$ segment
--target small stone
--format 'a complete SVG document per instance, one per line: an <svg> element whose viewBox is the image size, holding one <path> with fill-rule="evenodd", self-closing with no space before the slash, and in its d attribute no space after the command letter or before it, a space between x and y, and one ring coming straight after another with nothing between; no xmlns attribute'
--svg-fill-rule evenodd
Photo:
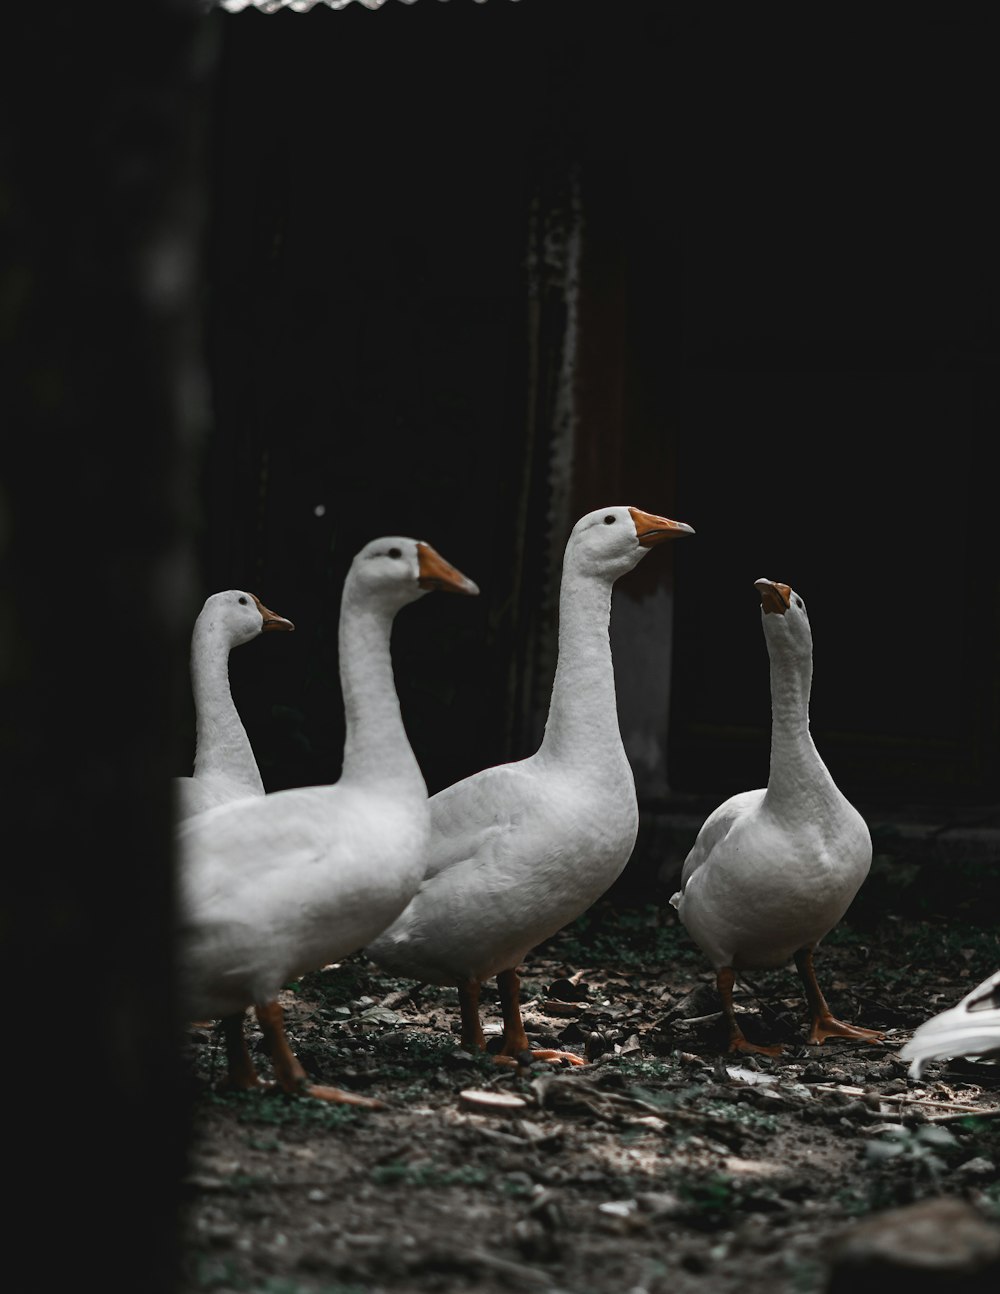
<svg viewBox="0 0 1000 1294"><path fill-rule="evenodd" d="M980 1155L957 1166L954 1175L966 1178L988 1178L995 1179L997 1175L996 1165L989 1159Z"/></svg>
<svg viewBox="0 0 1000 1294"><path fill-rule="evenodd" d="M513 1239L522 1256L529 1262L554 1262L560 1257L560 1247L558 1239L554 1233L536 1218L522 1218L515 1223L513 1229Z"/></svg>
<svg viewBox="0 0 1000 1294"><path fill-rule="evenodd" d="M372 1023L389 1025L398 1024L401 1018L398 1013L386 1008L372 1004L364 1010L360 1018L366 1024Z"/></svg>
<svg viewBox="0 0 1000 1294"><path fill-rule="evenodd" d="M470 1112L482 1114L522 1115L528 1108L528 1103L522 1098L513 1094L479 1089L465 1089L459 1093L460 1107Z"/></svg>
<svg viewBox="0 0 1000 1294"><path fill-rule="evenodd" d="M683 1212L683 1205L676 1195L668 1191L660 1191L656 1192L644 1192L637 1194L636 1201L641 1209L655 1217L664 1217L675 1216Z"/></svg>
<svg viewBox="0 0 1000 1294"><path fill-rule="evenodd" d="M669 1125L667 1121L657 1116L651 1115L633 1118L626 1121L629 1126L638 1127L654 1132L664 1132L668 1129Z"/></svg>
<svg viewBox="0 0 1000 1294"><path fill-rule="evenodd" d="M585 1055L588 1060L594 1060L609 1050L612 1044L605 1034L595 1031L585 1037Z"/></svg>
<svg viewBox="0 0 1000 1294"><path fill-rule="evenodd" d="M625 1200L609 1201L601 1203L598 1207L600 1212L607 1215L617 1217L628 1217L636 1211L637 1207L637 1202L633 1199Z"/></svg>
<svg viewBox="0 0 1000 1294"><path fill-rule="evenodd" d="M882 1213L859 1223L842 1237L835 1249L826 1294L882 1294L895 1278L909 1294L972 1294L1000 1284L1000 1228L990 1224L970 1205L955 1198L936 1198Z"/></svg>

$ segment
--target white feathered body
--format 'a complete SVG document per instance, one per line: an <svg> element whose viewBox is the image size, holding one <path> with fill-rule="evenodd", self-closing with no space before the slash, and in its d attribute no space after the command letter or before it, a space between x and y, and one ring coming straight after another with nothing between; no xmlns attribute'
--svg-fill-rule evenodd
<svg viewBox="0 0 1000 1294"><path fill-rule="evenodd" d="M670 899L685 927L716 968L759 969L784 965L798 950L815 945L841 920L868 874L872 855L871 837L864 819L838 788L818 752L810 732L808 707L812 675L812 636L802 600L791 591L791 604L784 615L761 613L770 662L772 725L768 786L736 794L708 815L683 866L680 890Z"/></svg>
<svg viewBox="0 0 1000 1294"><path fill-rule="evenodd" d="M259 786L239 777L233 777L221 772L199 778L191 777L177 777L173 779L173 801L175 821L181 821L240 799L265 795L265 789L258 775Z"/></svg>
<svg viewBox="0 0 1000 1294"><path fill-rule="evenodd" d="M624 756L587 772L564 768L540 752L526 760L485 770L431 797L430 870L404 914L368 951L385 969L424 981L450 984L465 979L484 980L521 963L532 948L583 913L617 879L632 853L639 823L631 768Z"/></svg>
<svg viewBox="0 0 1000 1294"><path fill-rule="evenodd" d="M181 825L177 839L180 860L179 923L181 997L189 1018L218 1017L243 1009L250 1003L270 1000L294 978L357 950L399 916L420 881L429 828L426 798L387 786L384 791L341 785L295 788L214 809Z"/></svg>
<svg viewBox="0 0 1000 1294"><path fill-rule="evenodd" d="M826 787L802 787L801 817L773 811L765 789L743 792L720 805L706 821L684 865L676 907L686 929L716 968L729 965L738 970L782 966L801 948L818 943L843 917L868 873L872 853L870 835L864 819L830 782Z"/></svg>

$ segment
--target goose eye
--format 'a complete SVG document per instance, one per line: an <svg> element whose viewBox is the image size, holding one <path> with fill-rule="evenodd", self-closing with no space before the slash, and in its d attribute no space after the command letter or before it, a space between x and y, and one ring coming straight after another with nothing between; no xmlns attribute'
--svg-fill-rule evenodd
<svg viewBox="0 0 1000 1294"><path fill-rule="evenodd" d="M615 523L616 519L614 515L609 514L604 517L604 524L609 525Z"/></svg>
<svg viewBox="0 0 1000 1294"><path fill-rule="evenodd" d="M395 546L388 551L388 555L392 558L397 559L401 557L402 553L400 549Z"/></svg>
<svg viewBox="0 0 1000 1294"><path fill-rule="evenodd" d="M246 596L241 596L238 600L240 605L246 605L248 604Z"/></svg>

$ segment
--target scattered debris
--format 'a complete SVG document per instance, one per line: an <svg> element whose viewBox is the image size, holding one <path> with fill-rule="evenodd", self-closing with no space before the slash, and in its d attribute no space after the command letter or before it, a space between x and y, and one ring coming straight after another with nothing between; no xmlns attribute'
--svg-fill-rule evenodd
<svg viewBox="0 0 1000 1294"><path fill-rule="evenodd" d="M823 946L832 1009L849 1017L861 1000L865 1018L888 1033L877 1047L832 1039L818 1048L805 1043L799 1001L782 999L780 970L737 993L737 1008L757 1037L784 1043L780 1057L727 1052L711 975L674 925L602 908L533 955L521 978L531 1047L573 1050L589 1062L573 1069L540 1060L512 1067L460 1046L456 990L387 979L360 956L303 980L282 997L290 1039L312 1080L379 1097L388 1107L377 1112L266 1093L215 1094L225 1068L223 1034L212 1024L191 1030L189 1048L196 1126L187 1176L184 1273L177 1294L278 1287L300 1294L508 1294L511 1289L598 1294L774 1294L833 1294L834 1244L866 1221L926 1200L956 1200L975 1209L986 1227L1000 1226L1000 1065L937 1061L914 1083L897 1053L937 996L951 1001L982 966L1000 965L1000 935L934 919L893 920L859 936L843 925ZM502 1028L495 987L483 986L483 1030L495 1047ZM268 1069L251 1016L246 1029L262 1077ZM852 1294L865 1294L857 1265L849 1278ZM923 1288L909 1272L906 1289Z"/></svg>

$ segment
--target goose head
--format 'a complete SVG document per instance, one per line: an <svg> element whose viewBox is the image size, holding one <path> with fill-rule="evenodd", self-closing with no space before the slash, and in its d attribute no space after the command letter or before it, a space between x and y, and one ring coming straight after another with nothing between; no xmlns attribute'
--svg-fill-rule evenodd
<svg viewBox="0 0 1000 1294"><path fill-rule="evenodd" d="M584 572L614 581L635 567L651 548L664 541L695 532L690 525L625 505L597 509L581 517L572 530L566 552L566 558Z"/></svg>
<svg viewBox="0 0 1000 1294"><path fill-rule="evenodd" d="M268 609L254 594L238 589L232 589L214 594L207 599L198 618L204 628L211 633L221 633L231 648L246 643L263 632L274 630L292 631L295 627L292 622Z"/></svg>
<svg viewBox="0 0 1000 1294"><path fill-rule="evenodd" d="M762 578L754 581L761 600L761 618L765 636L770 652L802 662L812 659L812 634L804 601L789 585Z"/></svg>
<svg viewBox="0 0 1000 1294"><path fill-rule="evenodd" d="M357 553L348 572L347 583L372 603L380 604L393 613L405 605L416 600L429 591L438 590L469 595L479 594L478 586L448 562L428 543L401 536L385 536L370 541Z"/></svg>

